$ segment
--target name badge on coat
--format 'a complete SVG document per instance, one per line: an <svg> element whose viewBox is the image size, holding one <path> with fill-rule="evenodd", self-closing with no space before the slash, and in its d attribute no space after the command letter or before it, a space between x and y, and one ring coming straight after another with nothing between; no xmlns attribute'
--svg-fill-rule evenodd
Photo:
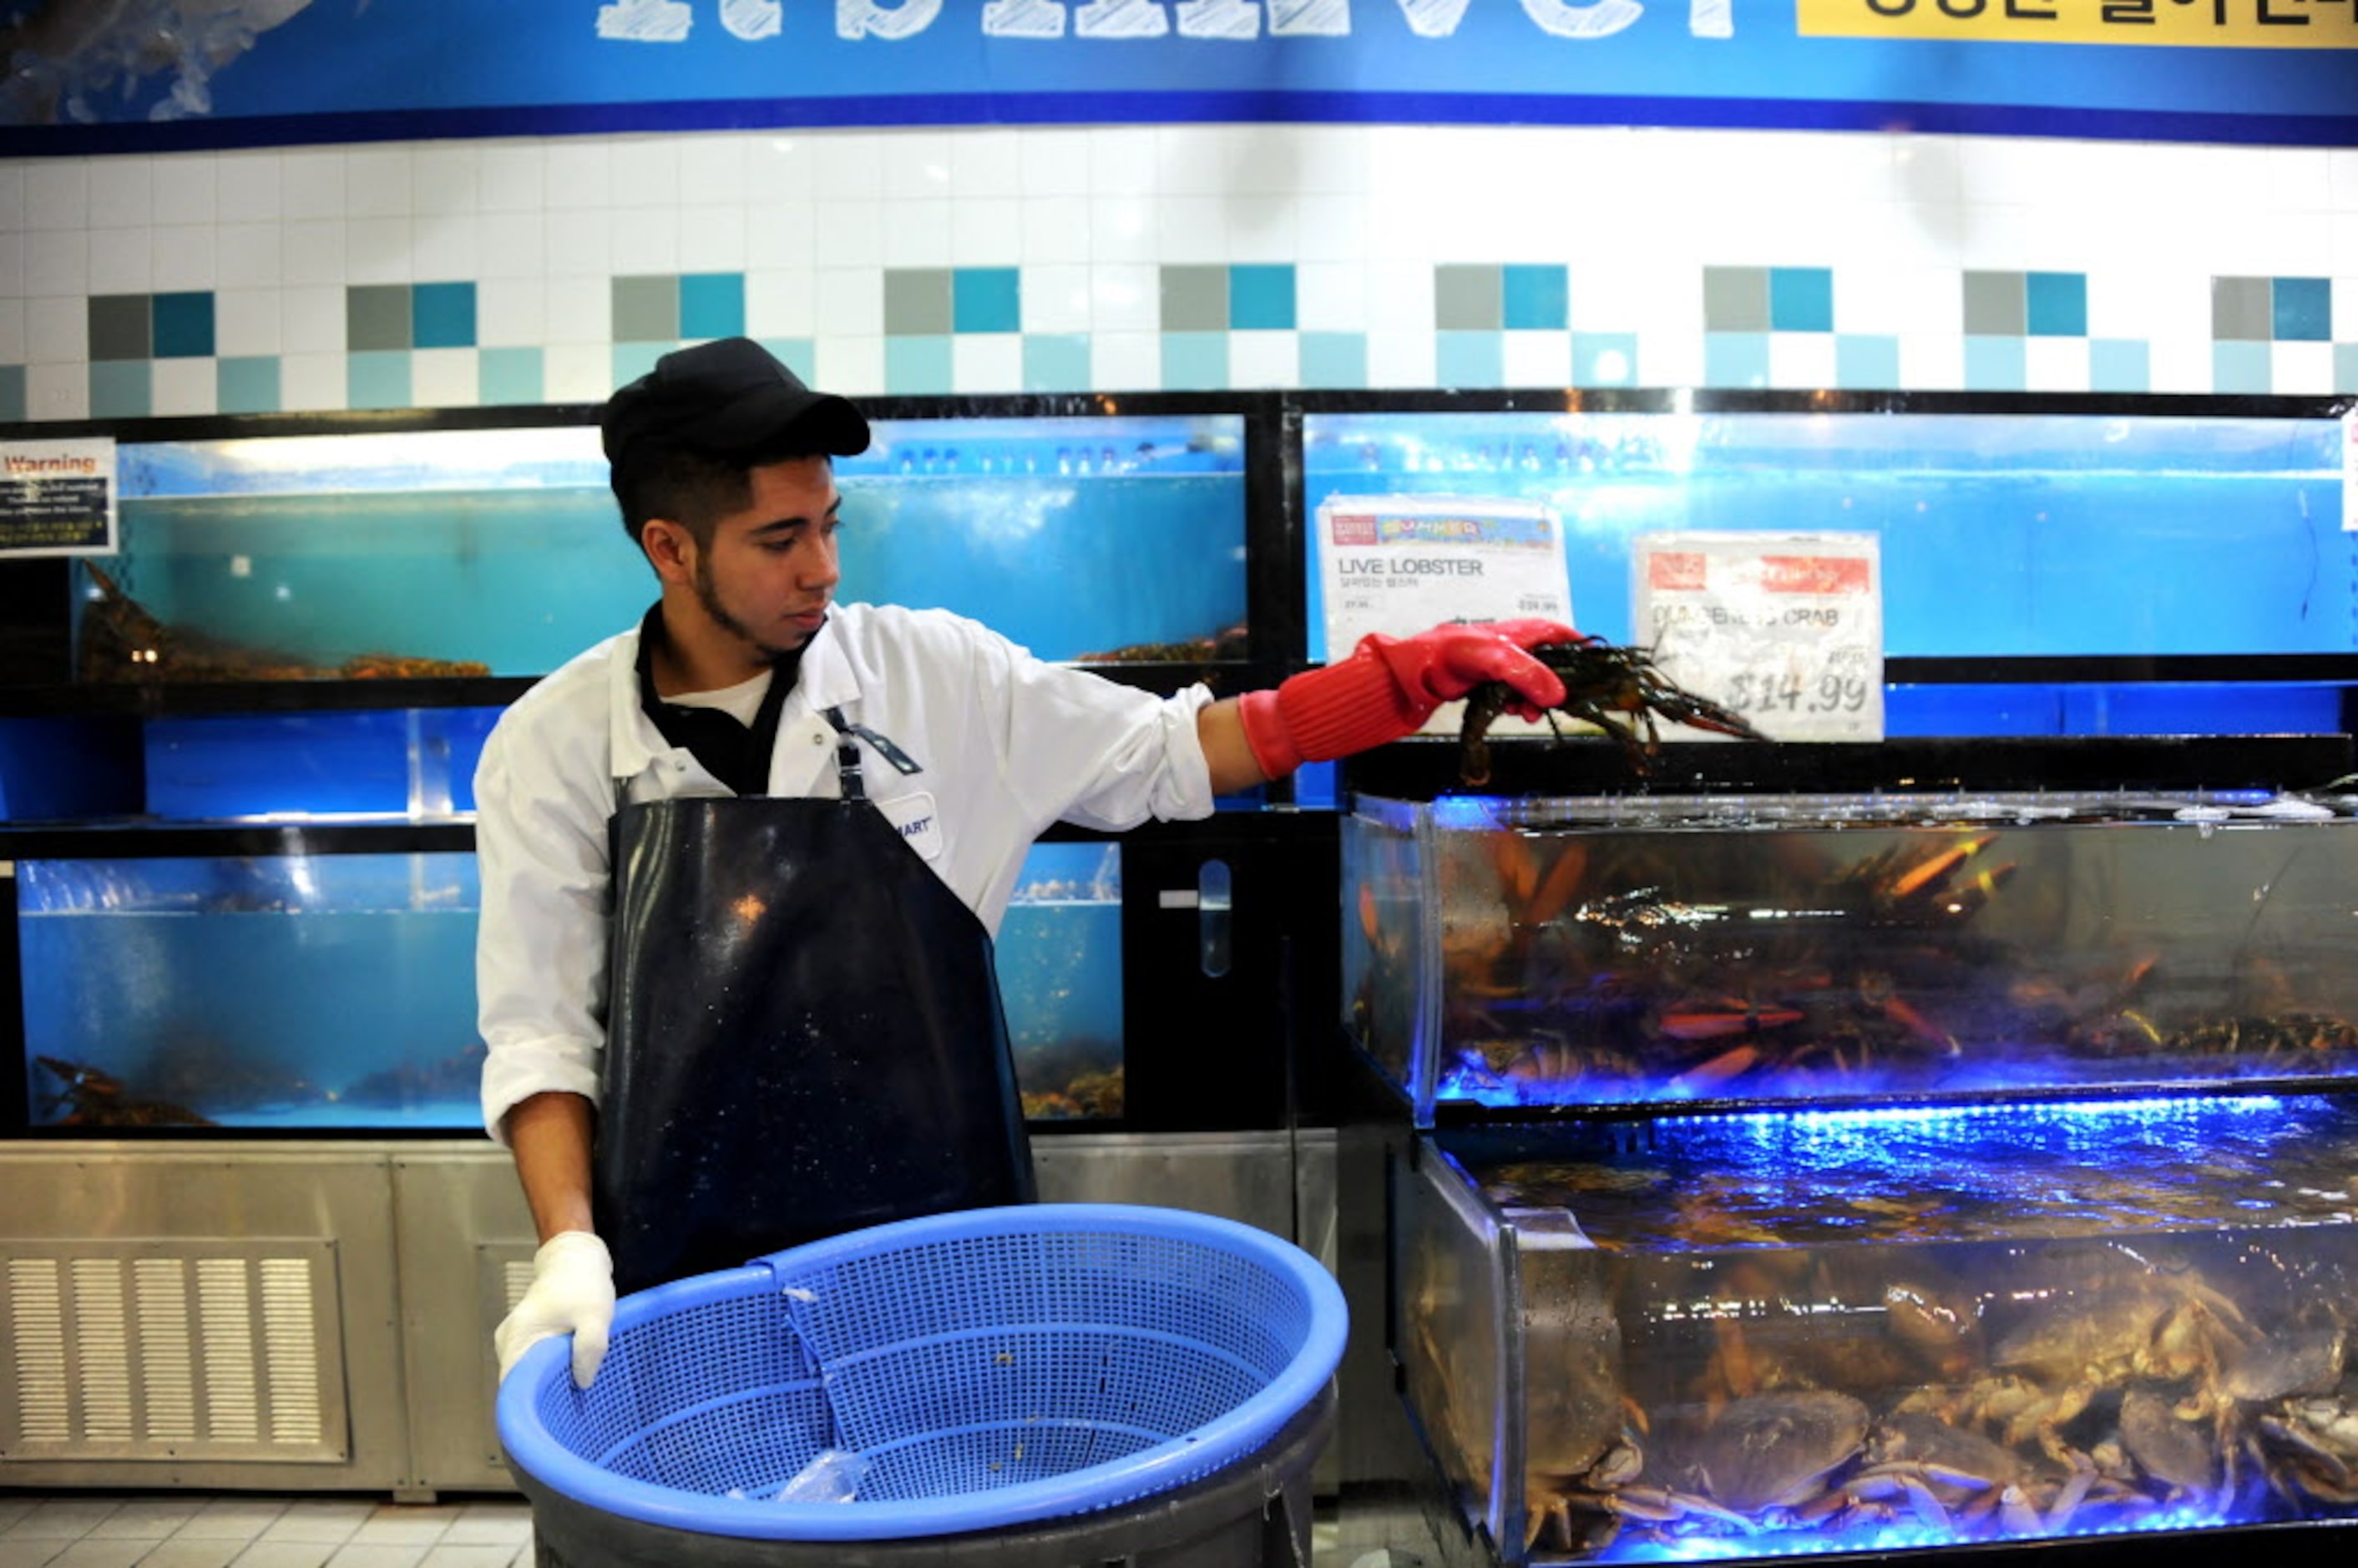
<svg viewBox="0 0 2358 1568"><path fill-rule="evenodd" d="M875 802L884 816L925 861L936 861L944 852L945 839L934 795L928 792L916 792Z"/></svg>

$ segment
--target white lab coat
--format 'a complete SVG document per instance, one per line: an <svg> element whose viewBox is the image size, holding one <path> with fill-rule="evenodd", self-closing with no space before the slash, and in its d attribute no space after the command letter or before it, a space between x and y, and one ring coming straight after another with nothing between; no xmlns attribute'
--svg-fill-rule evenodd
<svg viewBox="0 0 2358 1568"><path fill-rule="evenodd" d="M1166 699L1041 661L976 622L944 612L843 603L806 649L780 718L767 793L784 797L837 796L837 735L823 714L830 706L894 742L924 769L905 777L862 746L865 791L995 935L1030 844L1058 819L1109 829L1211 815L1214 798L1195 719L1211 696L1201 685ZM503 717L487 741L475 778L481 914L478 950L479 1026L489 1051L482 1079L483 1117L495 1138L507 1109L532 1094L561 1089L597 1099L607 984L610 819L622 779L633 801L730 794L686 750L671 747L640 707L635 629L590 649L523 695Z"/></svg>

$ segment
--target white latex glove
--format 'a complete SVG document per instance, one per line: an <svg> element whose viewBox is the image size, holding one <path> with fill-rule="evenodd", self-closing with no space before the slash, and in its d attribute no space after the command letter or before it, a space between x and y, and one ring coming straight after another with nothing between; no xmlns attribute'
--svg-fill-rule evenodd
<svg viewBox="0 0 2358 1568"><path fill-rule="evenodd" d="M494 1340L502 1381L526 1350L541 1340L568 1332L573 1335L572 1372L577 1388L590 1387L606 1353L616 1300L611 1256L605 1244L591 1231L561 1231L536 1250L534 1281L525 1296L496 1329Z"/></svg>

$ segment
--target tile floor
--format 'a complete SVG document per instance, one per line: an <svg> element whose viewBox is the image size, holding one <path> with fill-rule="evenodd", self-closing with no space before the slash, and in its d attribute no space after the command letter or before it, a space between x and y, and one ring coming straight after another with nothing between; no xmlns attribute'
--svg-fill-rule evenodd
<svg viewBox="0 0 2358 1568"><path fill-rule="evenodd" d="M520 1498L489 1498L416 1506L364 1497L289 1497L189 1492L152 1494L0 1492L0 1568L527 1568L533 1562L529 1505Z"/></svg>
<svg viewBox="0 0 2358 1568"><path fill-rule="evenodd" d="M0 1568L530 1568L534 1561L529 1506L518 1498L481 1498L425 1506L395 1504L373 1497L297 1497L191 1492L148 1494L0 1491ZM1377 1551L1346 1564L1330 1511L1323 1509L1314 1530L1314 1557L1318 1568L1385 1568L1397 1555Z"/></svg>

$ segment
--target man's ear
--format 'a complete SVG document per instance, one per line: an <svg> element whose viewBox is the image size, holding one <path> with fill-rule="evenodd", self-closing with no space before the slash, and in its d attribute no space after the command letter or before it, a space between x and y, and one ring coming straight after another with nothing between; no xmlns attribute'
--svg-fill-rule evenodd
<svg viewBox="0 0 2358 1568"><path fill-rule="evenodd" d="M667 519L650 519L643 525L641 545L660 579L667 583L692 581L695 568L697 546L693 535L684 525Z"/></svg>

